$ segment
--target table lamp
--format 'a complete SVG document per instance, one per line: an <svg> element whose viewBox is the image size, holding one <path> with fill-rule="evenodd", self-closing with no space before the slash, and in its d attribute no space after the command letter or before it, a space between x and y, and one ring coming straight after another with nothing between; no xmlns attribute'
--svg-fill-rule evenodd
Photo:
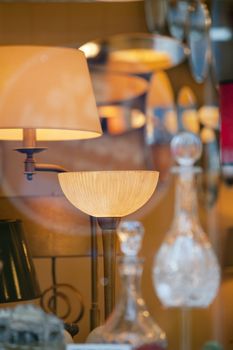
<svg viewBox="0 0 233 350"><path fill-rule="evenodd" d="M26 154L25 167L25 173L28 179L32 179L33 174L36 170L45 171L65 171L58 166L36 164L33 155L45 149L36 145L36 141L59 141L92 138L102 135L102 133L91 82L85 57L83 53L76 49L41 46L0 46L0 65L1 69L0 88L0 140L10 140L23 141L23 147L16 150Z"/></svg>
<svg viewBox="0 0 233 350"><path fill-rule="evenodd" d="M104 288L105 310L105 318L107 318L113 309L115 292L115 271L116 249L116 228L121 218L134 212L144 205L152 195L156 187L158 179L158 172L154 171L133 170L131 171L100 171L78 172L72 172L60 173L58 176L61 187L68 200L76 207L90 216L97 218L99 224L102 230L103 245L104 263L104 278L105 284Z"/></svg>
<svg viewBox="0 0 233 350"><path fill-rule="evenodd" d="M26 155L24 166L25 174L28 180L32 180L35 171L43 171L62 172L67 170L59 165L47 164L37 164L34 158L34 154L42 151L46 148L36 146L37 141L60 141L93 138L100 136L102 132L88 68L84 54L77 49L42 46L28 46L20 45L16 46L0 46L0 140L22 141L22 146L16 150Z"/></svg>

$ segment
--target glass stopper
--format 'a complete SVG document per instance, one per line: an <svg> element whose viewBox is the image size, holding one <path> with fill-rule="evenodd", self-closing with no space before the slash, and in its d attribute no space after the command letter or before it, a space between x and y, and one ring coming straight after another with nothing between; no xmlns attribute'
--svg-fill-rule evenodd
<svg viewBox="0 0 233 350"><path fill-rule="evenodd" d="M199 137L196 135L192 133L188 132L180 132L180 133L173 137L173 138L171 142L171 150L174 157L177 163L181 166L193 166L196 161L200 158L202 151L202 145Z"/></svg>
<svg viewBox="0 0 233 350"><path fill-rule="evenodd" d="M121 250L124 254L126 256L137 256L138 253L141 247L142 240L144 233L144 229L141 223L137 221L122 221L118 227L117 232L120 242Z"/></svg>

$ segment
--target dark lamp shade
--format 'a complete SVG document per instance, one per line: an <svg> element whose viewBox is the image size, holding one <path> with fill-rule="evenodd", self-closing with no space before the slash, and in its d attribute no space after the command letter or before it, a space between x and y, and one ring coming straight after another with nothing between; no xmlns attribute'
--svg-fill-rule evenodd
<svg viewBox="0 0 233 350"><path fill-rule="evenodd" d="M40 296L40 292L39 285L37 281L33 262L25 240L22 222L19 220L0 220L0 260L3 266L0 272L0 302L3 303L29 300L37 298Z"/></svg>

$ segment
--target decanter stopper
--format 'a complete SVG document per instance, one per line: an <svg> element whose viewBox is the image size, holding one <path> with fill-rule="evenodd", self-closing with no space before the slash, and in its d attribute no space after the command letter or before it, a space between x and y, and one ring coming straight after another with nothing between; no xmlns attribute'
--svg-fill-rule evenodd
<svg viewBox="0 0 233 350"><path fill-rule="evenodd" d="M144 234L144 230L143 226L140 222L136 221L122 221L118 227L117 232L119 238L121 250L124 255L128 257L133 257L137 256L138 253L141 248L142 241Z"/></svg>
<svg viewBox="0 0 233 350"><path fill-rule="evenodd" d="M173 155L174 158L179 165L180 166L193 166L196 161L200 158L202 151L202 145L199 137L192 133L188 132L180 132L180 133L173 137L173 138L171 142L171 151Z"/></svg>

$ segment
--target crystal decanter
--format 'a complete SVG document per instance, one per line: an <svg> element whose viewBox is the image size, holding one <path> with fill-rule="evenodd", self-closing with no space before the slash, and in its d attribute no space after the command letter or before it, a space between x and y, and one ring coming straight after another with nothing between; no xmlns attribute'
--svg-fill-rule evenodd
<svg viewBox="0 0 233 350"><path fill-rule="evenodd" d="M101 330L103 342L108 343L130 344L135 348L143 347L153 350L157 350L166 348L166 338L165 334L153 320L141 295L141 280L143 269L143 259L137 256L138 252L141 247L141 243L144 231L143 226L138 221L125 221L120 224L117 232L120 241L121 249L124 255L118 259L118 263L121 280L121 296L112 313Z"/></svg>
<svg viewBox="0 0 233 350"><path fill-rule="evenodd" d="M188 132L182 132L173 138L171 145L171 150L179 166L173 168L173 172L177 174L175 206L174 218L170 229L167 234L163 243L155 257L153 269L153 279L155 290L162 304L168 307L180 307L184 308L201 307L208 307L218 292L220 281L220 268L215 254L209 241L200 224L198 214L197 194L194 179L195 173L199 172L200 168L194 167L194 163L201 156L202 148L201 142L197 136Z"/></svg>

